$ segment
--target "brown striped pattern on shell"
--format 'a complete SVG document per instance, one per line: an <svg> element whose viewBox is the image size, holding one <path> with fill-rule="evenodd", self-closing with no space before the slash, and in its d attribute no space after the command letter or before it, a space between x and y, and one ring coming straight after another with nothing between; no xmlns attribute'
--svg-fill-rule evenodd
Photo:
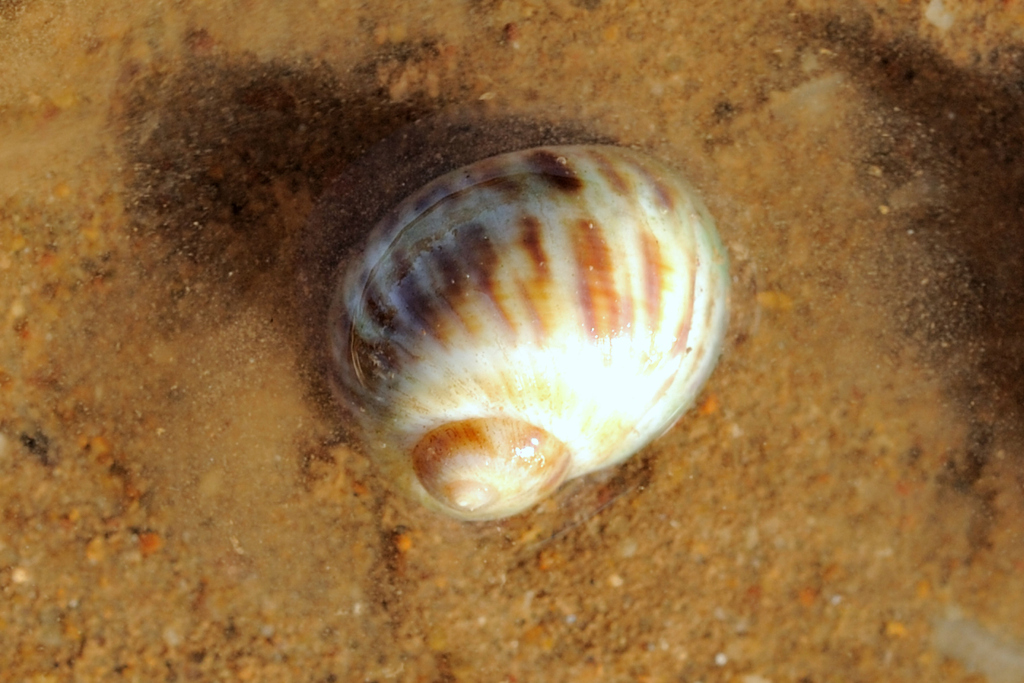
<svg viewBox="0 0 1024 683"><path fill-rule="evenodd" d="M447 424L479 419L514 420L542 429L567 448L572 461L563 469L569 478L621 461L666 430L692 402L718 359L727 319L728 272L726 255L705 207L678 174L644 154L613 146L542 147L486 159L430 182L398 206L374 229L362 258L345 273L336 290L330 321L337 387L360 422L369 447L388 474L432 503L415 474L411 454L425 436ZM468 518L498 517L513 513L536 501L523 494L512 504L459 515Z"/></svg>

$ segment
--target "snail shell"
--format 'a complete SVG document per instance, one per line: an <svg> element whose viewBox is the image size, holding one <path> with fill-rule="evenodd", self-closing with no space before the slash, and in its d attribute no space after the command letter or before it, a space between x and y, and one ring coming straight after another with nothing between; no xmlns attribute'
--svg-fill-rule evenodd
<svg viewBox="0 0 1024 683"><path fill-rule="evenodd" d="M435 179L400 203L373 229L363 254L338 278L329 315L335 386L362 430L366 445L386 475L431 507L466 520L496 519L525 510L569 479L618 463L666 431L692 403L718 360L727 323L728 259L707 209L680 175L645 154L611 146L552 146L490 157Z"/></svg>

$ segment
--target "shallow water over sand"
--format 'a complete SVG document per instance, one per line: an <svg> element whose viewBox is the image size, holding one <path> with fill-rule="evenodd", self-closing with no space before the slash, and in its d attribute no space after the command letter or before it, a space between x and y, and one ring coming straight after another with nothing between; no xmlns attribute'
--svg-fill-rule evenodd
<svg viewBox="0 0 1024 683"><path fill-rule="evenodd" d="M430 3L254 2L239 4L69 6L44 1L0 6L0 293L0 667L8 680L117 680L678 681L973 680L1024 681L1024 455L1020 431L1024 243L1018 231L1023 182L1018 10L953 3L698 3L590 1ZM686 172L713 212L733 263L733 315L726 352L697 405L669 434L619 468L572 483L532 512L503 522L467 525L428 513L396 492L357 448L322 379L318 289L356 239L317 243L306 224L315 203L337 176L402 127L447 109L477 110L482 130L515 116L531 129L639 146ZM365 201L402 192L411 175L402 154L367 185ZM441 161L456 153L441 141L429 142Z"/></svg>

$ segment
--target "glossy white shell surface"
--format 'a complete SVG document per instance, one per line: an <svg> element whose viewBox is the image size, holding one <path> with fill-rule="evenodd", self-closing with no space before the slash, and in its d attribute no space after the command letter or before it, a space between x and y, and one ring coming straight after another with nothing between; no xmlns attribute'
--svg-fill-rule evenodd
<svg viewBox="0 0 1024 683"><path fill-rule="evenodd" d="M481 510L451 511L426 492L412 469L410 454L426 433L448 423L484 418L509 418L536 426L565 444L570 454L565 480L620 462L666 431L693 402L721 353L728 312L728 259L709 213L691 188L676 172L643 153L609 146L569 146L530 149L486 159L436 179L407 198L375 228L362 255L340 278L333 299L330 331L337 389L359 423L367 447L388 476L429 505L467 519L496 518L519 512L537 501L531 492Z"/></svg>

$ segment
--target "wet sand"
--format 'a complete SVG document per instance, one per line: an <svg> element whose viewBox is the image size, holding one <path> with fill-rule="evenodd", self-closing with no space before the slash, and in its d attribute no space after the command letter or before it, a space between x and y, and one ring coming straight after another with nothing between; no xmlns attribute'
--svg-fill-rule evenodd
<svg viewBox="0 0 1024 683"><path fill-rule="evenodd" d="M440 3L107 3L0 3L0 587L0 680L534 681L1024 681L1024 373L1024 240L1020 230L1024 177L1024 7L1010 3L882 2L647 3L607 0ZM463 524L422 510L379 476L336 409L323 376L318 289L349 242L311 247L309 220L318 197L405 125L470 106L486 130L508 117L645 149L682 170L703 194L733 259L733 312L727 348L698 404L670 433L620 467L570 484L536 510L499 523ZM380 174L381 192L400 190L409 169L397 158L394 174Z"/></svg>

